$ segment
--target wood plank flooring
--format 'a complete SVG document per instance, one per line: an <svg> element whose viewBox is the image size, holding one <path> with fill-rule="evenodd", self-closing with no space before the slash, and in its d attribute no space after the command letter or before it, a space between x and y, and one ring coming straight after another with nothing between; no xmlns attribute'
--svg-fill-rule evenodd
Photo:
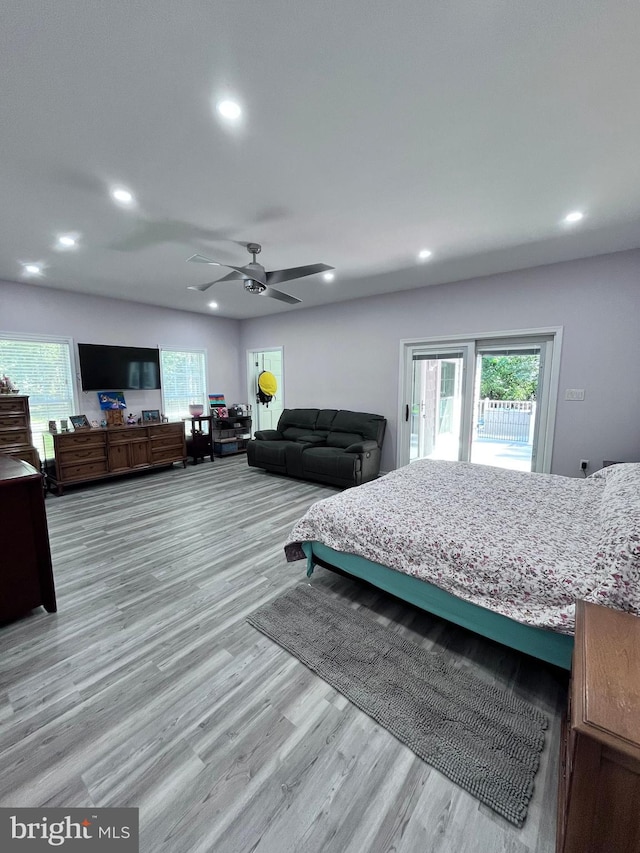
<svg viewBox="0 0 640 853"><path fill-rule="evenodd" d="M427 647L442 646L464 666L536 704L550 716L551 724L526 825L519 831L444 778L297 661L245 622L246 615L296 583L307 583L303 563L286 564L281 545L293 524L313 501L336 492L332 488L290 480L248 468L245 457L239 456L69 490L63 497L46 499L59 610L54 616L41 610L0 629L0 806L136 806L140 811L142 853L288 853L501 853L552 853L554 845L559 723L567 688L566 674L423 613L347 578L317 568L312 581L357 607L367 608L381 623Z"/></svg>

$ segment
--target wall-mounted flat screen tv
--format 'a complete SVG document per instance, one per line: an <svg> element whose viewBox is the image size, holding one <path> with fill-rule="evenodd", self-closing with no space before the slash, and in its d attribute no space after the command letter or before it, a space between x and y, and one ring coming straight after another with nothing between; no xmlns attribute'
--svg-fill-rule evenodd
<svg viewBox="0 0 640 853"><path fill-rule="evenodd" d="M151 348L99 345L79 343L78 348L82 390L87 391L114 390L146 390L161 389L160 379L159 350Z"/></svg>

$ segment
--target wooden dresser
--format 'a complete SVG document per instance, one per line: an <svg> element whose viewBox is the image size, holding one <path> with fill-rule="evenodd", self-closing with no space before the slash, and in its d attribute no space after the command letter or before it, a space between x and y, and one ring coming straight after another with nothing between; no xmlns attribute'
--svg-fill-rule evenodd
<svg viewBox="0 0 640 853"><path fill-rule="evenodd" d="M44 468L47 484L56 488L58 494L62 494L65 486L77 484L161 466L165 467L179 461L186 465L185 425L181 422L84 429L69 433L44 433Z"/></svg>
<svg viewBox="0 0 640 853"><path fill-rule="evenodd" d="M57 610L41 474L29 464L0 454L0 515L3 527L2 555L0 559L0 623L16 618L41 605L50 612Z"/></svg>
<svg viewBox="0 0 640 853"><path fill-rule="evenodd" d="M40 465L40 458L32 442L28 396L13 394L0 394L0 451L12 458L26 461L39 471Z"/></svg>
<svg viewBox="0 0 640 853"><path fill-rule="evenodd" d="M563 727L559 784L557 853L640 853L640 617L605 607L577 602L576 633L568 715Z"/></svg>

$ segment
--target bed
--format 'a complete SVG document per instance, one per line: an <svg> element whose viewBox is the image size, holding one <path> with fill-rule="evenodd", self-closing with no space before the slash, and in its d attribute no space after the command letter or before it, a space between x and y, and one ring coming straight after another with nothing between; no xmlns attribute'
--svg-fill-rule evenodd
<svg viewBox="0 0 640 853"><path fill-rule="evenodd" d="M287 561L306 559L308 576L318 564L361 578L412 604L508 646L569 670L571 663L576 599L583 599L640 614L640 463L617 464L584 478L513 471L468 463L422 460L392 472L379 479L314 503L295 525L284 545Z"/></svg>

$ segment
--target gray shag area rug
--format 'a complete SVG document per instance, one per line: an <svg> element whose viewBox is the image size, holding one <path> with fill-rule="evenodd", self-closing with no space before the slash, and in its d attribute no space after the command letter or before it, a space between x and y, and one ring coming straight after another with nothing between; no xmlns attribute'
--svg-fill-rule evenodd
<svg viewBox="0 0 640 853"><path fill-rule="evenodd" d="M388 630L368 615L354 609L317 588L301 584L249 616L247 621L296 657L415 752L422 759L515 825L520 827L525 819L547 727L547 718L538 709L498 687L492 686L453 665L442 652L427 650Z"/></svg>

